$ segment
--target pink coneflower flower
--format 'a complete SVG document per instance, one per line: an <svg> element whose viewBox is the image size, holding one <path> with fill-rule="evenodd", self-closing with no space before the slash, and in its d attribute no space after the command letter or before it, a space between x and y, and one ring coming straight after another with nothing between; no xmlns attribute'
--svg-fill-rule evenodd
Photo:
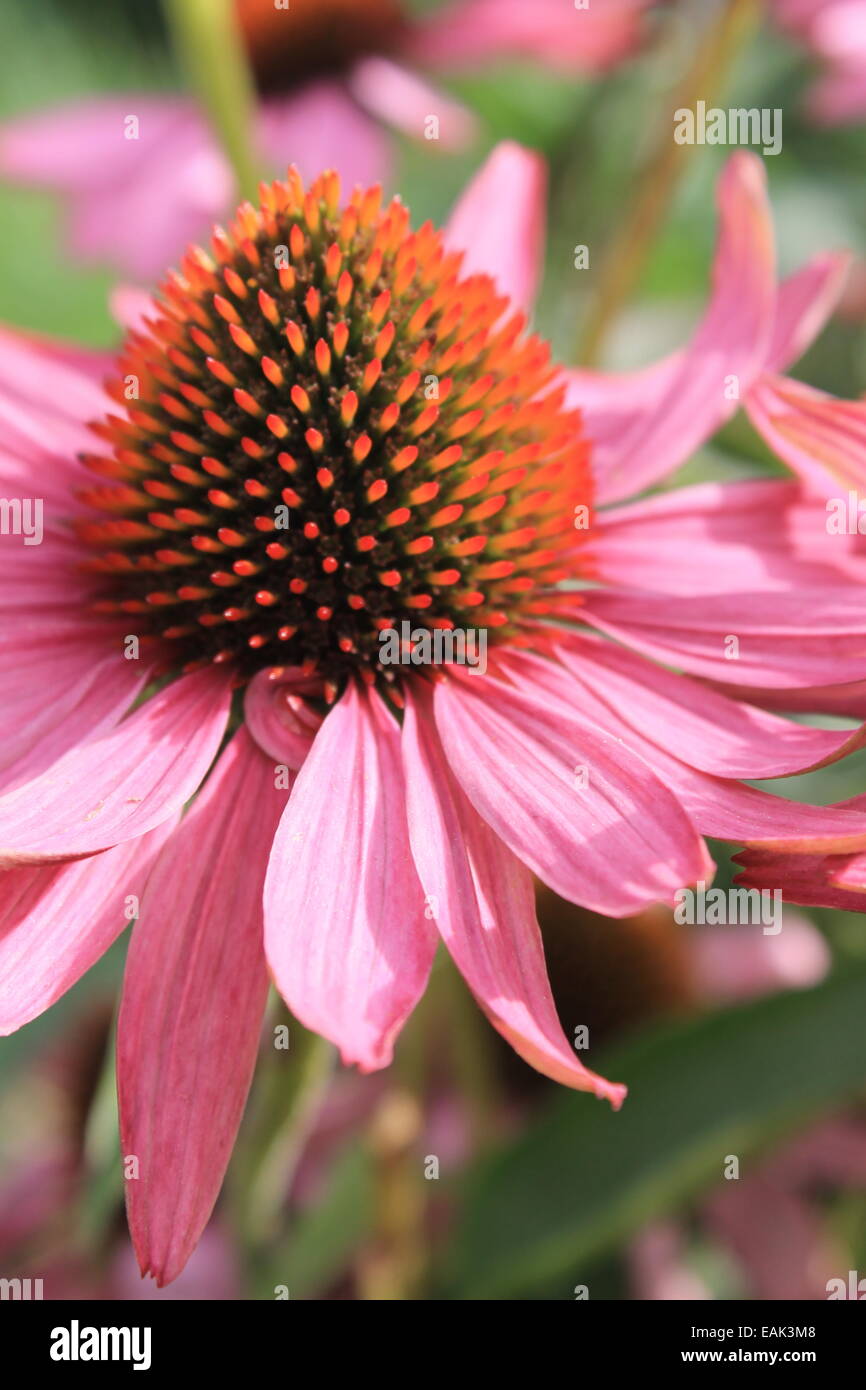
<svg viewBox="0 0 866 1390"><path fill-rule="evenodd" d="M866 115L866 3L862 0L771 0L771 10L780 26L805 45L825 69L809 91L807 99L808 109L814 120L826 126L863 120Z"/></svg>
<svg viewBox="0 0 866 1390"><path fill-rule="evenodd" d="M105 362L8 332L2 342L3 483L10 516L41 522L3 540L2 740L0 1026L7 1033L52 1004L135 916L118 1027L118 1075L130 1221L141 1265L166 1282L181 1270L212 1209L239 1124L258 1046L269 972L292 1011L364 1071L386 1066L443 941L490 1020L532 1066L564 1084L621 1103L624 1088L587 1071L562 1032L550 993L533 905L532 872L567 899L617 917L712 874L703 834L795 852L846 852L866 844L866 814L780 800L739 780L783 775L838 758L863 736L797 725L704 687L695 675L779 690L866 678L866 627L861 588L820 544L825 514L787 482L699 487L596 514L599 477L566 377L525 324L541 224L541 170L534 156L508 145L497 150L458 205L444 238L428 224L413 232L405 206L358 190L341 206L337 175L274 184L168 278L146 324L129 335L105 397L94 382ZM670 407L673 432L714 421L725 378L763 356L777 307L767 207L755 165L734 158L720 183L722 254L712 304L690 352L690 395ZM383 643L406 624L419 648L439 634L487 634L489 669L385 663ZM806 559L788 538L813 526L817 538Z"/></svg>
<svg viewBox="0 0 866 1390"><path fill-rule="evenodd" d="M237 0L237 11L260 94L256 139L259 155L268 167L283 168L292 160L308 180L328 166L337 169L347 186L384 181L389 170L389 125L439 148L464 145L475 129L471 113L420 75L425 66L445 69L516 54L572 71L599 72L628 55L637 45L647 0L612 0L579 11L570 0L536 0L529 11L523 1L467 0L413 19L401 0L298 0L278 9L271 0ZM70 214L67 244L75 257L109 263L140 282L151 283L237 201L231 171L197 103L182 96L129 93L77 102L18 118L0 128L0 177L61 193Z"/></svg>

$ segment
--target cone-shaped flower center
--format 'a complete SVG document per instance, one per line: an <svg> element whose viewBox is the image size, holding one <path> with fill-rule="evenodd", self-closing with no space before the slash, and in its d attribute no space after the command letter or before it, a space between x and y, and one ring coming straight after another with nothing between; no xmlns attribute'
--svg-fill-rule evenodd
<svg viewBox="0 0 866 1390"><path fill-rule="evenodd" d="M564 388L541 340L531 337L487 276L460 277L461 259L428 223L415 233L399 200L382 209L378 190L357 193L341 210L337 176L324 174L306 193L296 172L263 190L262 208L242 207L229 233L216 232L211 256L194 247L165 285L146 328L130 334L111 393L124 410L93 426L112 451L86 460L104 481L84 494L98 514L78 524L92 555L88 567L106 576L100 611L133 615L141 630L164 640L168 669L187 669L203 661L235 661L244 675L273 664L300 666L338 684L352 670L388 676L380 663L383 630L471 628L513 638L522 619L549 610L551 584L576 572L575 507L589 509L590 483L578 415L563 408Z"/></svg>
<svg viewBox="0 0 866 1390"><path fill-rule="evenodd" d="M386 53L398 46L407 24L401 0L292 0L286 4L276 4L274 0L235 0L239 20L259 89L263 92L276 92L317 75L339 73L349 68L356 59L374 53Z"/></svg>

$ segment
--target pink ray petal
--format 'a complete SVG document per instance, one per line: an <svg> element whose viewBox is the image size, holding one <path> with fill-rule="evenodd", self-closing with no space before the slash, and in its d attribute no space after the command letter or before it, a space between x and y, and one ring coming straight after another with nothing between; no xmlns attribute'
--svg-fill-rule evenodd
<svg viewBox="0 0 866 1390"><path fill-rule="evenodd" d="M583 715L578 708L554 712L530 690L518 691L490 678L455 674L437 684L435 695L437 726L453 773L477 812L527 866L563 898L611 916L625 916L655 901L669 902L682 885L713 874L702 839L675 797L640 756Z"/></svg>
<svg viewBox="0 0 866 1390"><path fill-rule="evenodd" d="M570 669L592 669L606 701L628 726L697 769L725 778L761 780L808 771L835 761L866 745L866 726L854 731L821 729L798 724L721 695L694 680L651 663L628 649L588 636L570 634L555 643L552 654Z"/></svg>
<svg viewBox="0 0 866 1390"><path fill-rule="evenodd" d="M627 590L587 590L574 612L587 623L652 658L725 683L762 686L769 690L866 680L866 610L856 585L811 590L807 606L799 592L720 593L693 598L678 597L674 605L667 596Z"/></svg>
<svg viewBox="0 0 866 1390"><path fill-rule="evenodd" d="M95 962L130 923L154 860L175 826L172 818L144 835L89 858L68 863L14 869L3 875L0 899L0 1033L7 1035L36 1017L67 991Z"/></svg>
<svg viewBox="0 0 866 1390"><path fill-rule="evenodd" d="M205 787L157 860L148 880L128 955L118 1027L117 1058L122 1154L137 1158L137 1174L125 1182L130 1227L140 1267L161 1285L176 1279L193 1251L215 1204L239 1126L254 1069L268 987L263 950L261 892L272 838L288 793L276 787L273 766L241 728L224 751Z"/></svg>
<svg viewBox="0 0 866 1390"><path fill-rule="evenodd" d="M806 492L799 483L772 479L751 479L742 481L684 486L595 513L592 552L595 575L612 585L663 593L689 595L718 593L723 583L726 591L791 590L800 587L821 587L837 583L841 574L866 583L866 545L856 537L828 535L825 501Z"/></svg>
<svg viewBox="0 0 866 1390"><path fill-rule="evenodd" d="M0 648L0 787L4 793L43 774L66 753L115 726L144 687L149 670L147 661L126 661L118 656L118 649L105 651L105 644L75 631L47 641L44 636L32 644L20 641Z"/></svg>
<svg viewBox="0 0 866 1390"><path fill-rule="evenodd" d="M435 727L430 694L422 689L407 701L403 729L403 748L412 854L436 924L455 962L494 1026L530 1065L560 1083L608 1099L616 1110L623 1103L626 1087L610 1083L584 1067L566 1039L559 1022L546 971L530 873L475 812L451 774Z"/></svg>
<svg viewBox="0 0 866 1390"><path fill-rule="evenodd" d="M736 881L750 887L775 889L781 888L786 898L806 906L824 907L856 912L866 911L866 853L826 853L803 857L751 847L735 857L741 869Z"/></svg>
<svg viewBox="0 0 866 1390"><path fill-rule="evenodd" d="M776 454L816 492L823 497L846 497L846 490L866 487L866 402L841 400L829 394L792 379L765 374L748 395L746 409L755 427ZM863 526L866 531L866 515L864 511Z"/></svg>
<svg viewBox="0 0 866 1390"><path fill-rule="evenodd" d="M413 865L409 844L398 725L375 694L362 694L352 683L324 721L299 775L275 838L265 886L265 936L268 961L277 987L292 1011L308 1027L339 1045L345 1064L356 1063L363 1072L389 1064L395 1038L425 988L436 945L436 932L425 916L424 894Z"/></svg>
<svg viewBox="0 0 866 1390"><path fill-rule="evenodd" d="M99 582L77 570L82 558L80 544L68 529L68 507L63 518L64 530L58 524L60 517L46 498L42 497L42 536L38 544L26 544L26 535L0 536L0 610L3 614L0 643L9 644L12 623L35 641L49 629L62 628L71 631L76 627L85 633L96 624L90 610ZM28 463L23 470L23 476L13 476L7 467L9 456L0 455L0 489L7 500L16 497L35 502L34 493L41 494L35 474L39 470ZM27 512L22 511L22 520L28 519L32 528L35 517L32 508ZM49 466L52 460L42 457L42 466Z"/></svg>
<svg viewBox="0 0 866 1390"><path fill-rule="evenodd" d="M466 187L454 207L444 231L448 248L465 252L461 274L489 274L494 278L500 291L508 295L516 306L530 313L541 272L545 233L545 167L540 157L512 142L502 142L495 148L482 167Z"/></svg>
<svg viewBox="0 0 866 1390"><path fill-rule="evenodd" d="M546 702L552 720L569 719L576 709L621 744L624 752L640 757L672 792L701 834L739 843L760 844L799 853L855 850L866 843L866 815L860 806L822 807L780 798L738 782L706 774L691 767L628 725L607 698L607 670L595 670L592 658L576 659L571 649L563 646L558 653L567 673L554 662L522 653L500 658L500 667L519 688Z"/></svg>
<svg viewBox="0 0 866 1390"><path fill-rule="evenodd" d="M719 681L708 682L721 692L763 707L775 710L796 711L814 714L829 714L860 719L866 717L866 682L862 681L839 685L772 691L755 687L729 685Z"/></svg>
<svg viewBox="0 0 866 1390"><path fill-rule="evenodd" d="M141 835L176 813L198 788L219 747L229 713L231 692L227 673L210 668L183 677L160 691L113 730L64 754L48 771L0 798L0 868L81 857Z"/></svg>
<svg viewBox="0 0 866 1390"><path fill-rule="evenodd" d="M779 287L773 331L765 366L769 372L781 372L798 360L817 337L829 319L840 298L851 263L851 255L847 252L826 252L813 257L805 266L782 281Z"/></svg>

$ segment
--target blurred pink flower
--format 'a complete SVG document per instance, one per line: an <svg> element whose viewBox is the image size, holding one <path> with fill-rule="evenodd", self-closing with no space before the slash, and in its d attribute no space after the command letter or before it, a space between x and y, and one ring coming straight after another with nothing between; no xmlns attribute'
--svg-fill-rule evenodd
<svg viewBox="0 0 866 1390"><path fill-rule="evenodd" d="M738 1178L724 1181L702 1202L697 1216L700 1233L728 1255L749 1299L786 1301L827 1299L832 1279L847 1279L849 1256L829 1228L821 1199L828 1191L861 1193L866 1165L866 1127L858 1116L843 1115L824 1122L780 1148ZM673 1221L650 1225L631 1244L629 1262L634 1297L647 1301L704 1300L712 1297L709 1286L689 1264L687 1230Z"/></svg>
<svg viewBox="0 0 866 1390"><path fill-rule="evenodd" d="M751 924L704 925L691 934L690 949L693 976L699 993L708 1001L721 1002L757 997L783 989L804 988L817 984L826 975L831 963L831 953L824 936L806 916L786 907L779 933L766 933Z"/></svg>
<svg viewBox="0 0 866 1390"><path fill-rule="evenodd" d="M828 125L863 120L866 116L866 0L771 0L771 9L780 26L805 45L823 65L824 71L808 94L808 107L815 121Z"/></svg>
<svg viewBox="0 0 866 1390"><path fill-rule="evenodd" d="M365 1071L383 1067L425 984L441 938L496 1029L541 1073L619 1104L625 1089L586 1070L562 1032L548 984L533 900L532 871L564 898L615 917L629 914L712 872L703 835L795 853L848 851L866 845L866 815L779 799L744 783L823 765L862 743L864 734L802 726L710 689L694 676L778 692L866 678L862 577L842 566L824 528L824 509L786 481L699 487L595 512L594 505L661 476L729 414L723 386L730 372L751 381L792 312L790 283L776 291L770 218L760 164L735 155L719 183L720 243L712 302L691 344L668 374L668 389L627 399L617 432L590 393L585 418L602 442L591 467L578 413L585 379L549 364L547 346L524 331L542 251L543 174L536 156L500 146L459 201L442 242L429 224L413 234L405 207L360 192L341 210L337 177L327 173L306 192L296 171L214 237L212 256L193 247L127 343L105 394L105 358L6 331L0 342L1 479L7 500L44 504L37 545L2 536L0 831L5 894L0 910L0 1032L14 1030L55 1002L134 918L117 1036L123 1152L139 1164L126 1186L131 1228L142 1268L167 1283L182 1270L212 1210L235 1139L258 1050L269 972L295 1015ZM383 662L381 635L405 620L426 642L452 629L490 632L490 672Z"/></svg>
<svg viewBox="0 0 866 1390"><path fill-rule="evenodd" d="M649 0L609 0L580 11L571 0L535 0L529 12L523 0L466 0L411 20L397 0L293 0L291 6L276 8L271 0L238 0L239 14L261 90L257 135L259 154L269 170L295 163L306 181L325 168L336 168L347 186L385 181L389 170L389 141L379 121L419 139L428 138L445 148L464 145L474 133L471 113L421 77L416 64L443 67L524 55L573 71L603 69L629 54L639 41L641 16ZM200 109L186 97L134 93L89 99L16 118L0 127L0 177L60 193L69 211L68 247L75 257L109 263L140 282L150 283L216 220L229 213L236 199L233 175ZM433 136L427 124L433 117L438 124Z"/></svg>

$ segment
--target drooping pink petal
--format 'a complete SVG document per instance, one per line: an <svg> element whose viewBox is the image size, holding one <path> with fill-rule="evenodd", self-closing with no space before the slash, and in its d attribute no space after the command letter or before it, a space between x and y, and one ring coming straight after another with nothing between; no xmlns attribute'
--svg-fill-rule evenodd
<svg viewBox="0 0 866 1390"><path fill-rule="evenodd" d="M541 272L545 232L545 168L540 156L508 140L499 144L464 190L454 207L445 228L445 240L449 249L463 251L465 255L461 273L465 275L483 273L493 276L500 291L508 295L516 306L530 313Z"/></svg>
<svg viewBox="0 0 866 1390"><path fill-rule="evenodd" d="M402 738L412 853L434 920L454 960L491 1022L529 1064L560 1083L607 1098L616 1109L623 1102L625 1086L609 1083L584 1067L562 1032L547 977L530 873L472 808L449 770L434 723L430 695L421 690L407 698Z"/></svg>
<svg viewBox="0 0 866 1390"><path fill-rule="evenodd" d="M281 177L289 164L296 164L306 182L319 176L324 169L334 168L339 172L347 194L356 183L366 186L386 181L390 166L389 141L382 129L362 111L339 82L320 80L306 85L301 90L268 98L261 106L259 117L260 145L270 164Z"/></svg>
<svg viewBox="0 0 866 1390"><path fill-rule="evenodd" d="M721 593L672 599L665 595L615 589L586 591L575 611L584 621L654 659L730 685L750 685L775 689L866 680L866 608L856 585L810 590L807 605L799 592Z"/></svg>
<svg viewBox="0 0 866 1390"><path fill-rule="evenodd" d="M866 545L856 538L828 534L825 501L806 493L800 484L771 478L684 486L595 513L592 552L595 575L614 586L687 596L703 593L770 590L821 587L838 582L841 574L866 584Z"/></svg>
<svg viewBox="0 0 866 1390"><path fill-rule="evenodd" d="M5 1036L35 1018L65 993L99 958L133 918L153 862L175 825L170 819L149 833L92 857L68 863L14 869L3 875L0 899L0 1032Z"/></svg>
<svg viewBox="0 0 866 1390"><path fill-rule="evenodd" d="M562 897L610 916L625 916L655 901L672 901L677 888L713 873L704 845L681 805L642 758L581 713L580 708L551 710L533 691L514 689L487 677L454 674L436 684L435 707L438 729L452 771L477 812L521 860Z"/></svg>
<svg viewBox="0 0 866 1390"><path fill-rule="evenodd" d="M831 908L844 911L866 912L866 853L838 854L831 853L802 856L750 847L734 858L741 868L736 881L750 888L781 889L786 899L807 906Z"/></svg>
<svg viewBox="0 0 866 1390"><path fill-rule="evenodd" d="M185 676L160 691L109 733L66 752L49 770L0 798L0 868L88 856L151 830L177 812L198 788L218 749L226 725L231 701L230 681L225 672L210 668Z"/></svg>
<svg viewBox="0 0 866 1390"><path fill-rule="evenodd" d="M790 800L735 781L712 777L670 759L671 781L678 796L702 834L730 842L782 850L799 856L813 852L842 852L866 845L866 814ZM662 776L663 764L656 759L657 772Z"/></svg>
<svg viewBox="0 0 866 1390"><path fill-rule="evenodd" d="M720 222L710 304L689 346L640 375L640 391L630 394L633 378L609 376L604 390L602 373L572 372L568 405L583 408L588 436L598 442L592 455L599 503L611 502L637 493L676 469L739 408L741 400L764 365L771 337L776 297L773 234L763 165L759 157L741 150L729 158L718 186ZM601 405L603 417L598 430L593 414Z"/></svg>
<svg viewBox="0 0 866 1390"><path fill-rule="evenodd" d="M551 721L567 720L576 711L621 743L623 751L642 759L674 796L702 835L744 844L755 844L799 854L853 851L866 844L866 809L857 806L821 807L777 797L739 782L707 774L690 766L627 724L607 696L607 671L594 671L592 659L575 660L565 647L558 653L569 669L565 673L557 663L521 653L500 658L500 667L519 688L547 704Z"/></svg>
<svg viewBox="0 0 866 1390"><path fill-rule="evenodd" d="M265 886L265 937L268 962L279 992L304 1024L339 1045L345 1064L356 1063L363 1072L389 1064L395 1038L425 988L435 948L436 932L425 916L424 893L414 868L409 844L398 725L375 693L361 693L352 683L324 721L299 775L275 838Z"/></svg>
<svg viewBox="0 0 866 1390"><path fill-rule="evenodd" d="M476 132L476 122L470 111L455 100L431 85L417 74L387 58L376 55L364 58L355 64L348 76L349 87L360 105L387 125L393 126L413 138L435 140L443 149L459 149L470 143ZM428 134L430 117L436 117L435 134Z"/></svg>
<svg viewBox="0 0 866 1390"><path fill-rule="evenodd" d="M117 1060L122 1152L138 1161L126 1184L129 1224L140 1266L162 1286L179 1275L202 1233L216 1201L243 1112L255 1062L268 987L262 940L262 886L272 838L288 793L276 787L273 766L241 728L224 751L203 790L157 860L148 879L128 955L118 1027Z"/></svg>
<svg viewBox="0 0 866 1390"><path fill-rule="evenodd" d="M555 642L551 654L580 677L591 674L602 696L628 726L697 769L725 778L761 780L812 770L843 757L866 744L866 727L856 730L827 730L798 724L739 701L732 700L683 675L673 673L620 646L588 636L570 634Z"/></svg>
<svg viewBox="0 0 866 1390"><path fill-rule="evenodd" d="M747 398L746 409L755 427L776 454L818 494L825 497L845 497L847 490L866 487L866 402L842 400L798 381L768 374L762 376ZM864 513L863 527L866 532L866 517Z"/></svg>
<svg viewBox="0 0 866 1390"><path fill-rule="evenodd" d="M507 0L456 0L417 18L406 49L418 62L446 66L470 65L504 56L535 59L565 71L592 72L603 70L628 56L639 44L642 18L649 0L605 0L578 8L567 0Z"/></svg>

